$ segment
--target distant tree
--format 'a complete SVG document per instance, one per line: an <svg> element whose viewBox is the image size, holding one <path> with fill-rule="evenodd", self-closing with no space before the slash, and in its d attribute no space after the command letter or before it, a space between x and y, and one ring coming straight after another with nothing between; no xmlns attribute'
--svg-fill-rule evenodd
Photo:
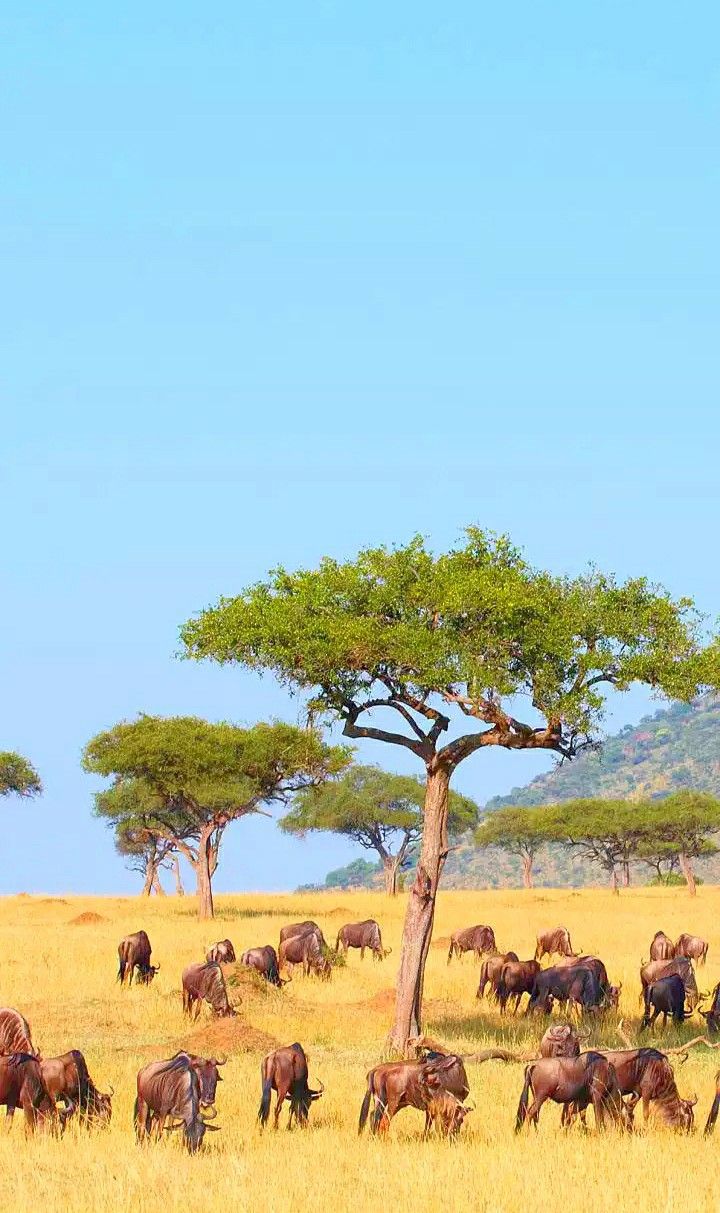
<svg viewBox="0 0 720 1213"><path fill-rule="evenodd" d="M148 896L153 892L159 895L164 895L159 873L172 852L172 844L152 831L134 828L120 821L115 830L115 848L118 854L128 861L126 867L141 874L143 878L142 895Z"/></svg>
<svg viewBox="0 0 720 1213"><path fill-rule="evenodd" d="M646 837L647 807L644 802L603 799L579 799L560 803L537 811L555 840L601 868L609 877L614 892L618 892L618 871L622 876L623 883L626 887L630 882L630 863L635 856L641 841Z"/></svg>
<svg viewBox="0 0 720 1213"><path fill-rule="evenodd" d="M462 544L436 557L419 537L402 547L367 549L345 563L325 558L316 569L292 573L280 568L236 597L226 598L186 623L180 632L187 656L272 671L284 685L307 696L309 712L341 720L346 737L378 741L409 750L425 768L427 782L421 847L406 914L389 1048L406 1053L409 1039L421 1034L423 980L432 933L438 885L448 852L449 783L458 766L481 749L544 750L568 759L595 742L608 687L623 692L637 681L671 697L688 700L720 682L719 647L707 647L690 599L677 600L640 577L621 584L595 571L578 578L559 577L531 568L509 541L470 527ZM516 717L523 696L528 707L525 721Z"/></svg>
<svg viewBox="0 0 720 1213"><path fill-rule="evenodd" d="M679 858L677 849L674 845L648 839L639 843L636 854L636 858L639 862L655 871L656 875L652 882L659 885L673 883L672 879L677 873L679 866Z"/></svg>
<svg viewBox="0 0 720 1213"><path fill-rule="evenodd" d="M153 892L161 896L164 891L160 883L159 874L160 868L166 865L174 849L174 844L166 838L164 831L159 832L150 825L153 815L159 813L163 806L162 799L141 779L131 779L116 784L97 794L95 799L97 815L114 824L114 841L116 852L125 860L128 868L141 874L143 878L142 895L149 895Z"/></svg>
<svg viewBox="0 0 720 1213"><path fill-rule="evenodd" d="M263 812L262 805L285 802L289 796L308 784L319 783L341 771L350 759L346 748L326 746L316 732L280 723L259 724L247 730L228 723L214 724L192 717L157 717L144 715L132 722L123 722L93 738L84 749L83 764L86 771L114 778L113 788L96 796L96 811L116 829L121 825L132 831L145 830L163 838L185 857L196 874L199 918L213 918L212 879L217 866L222 837L229 823L249 814ZM125 793L108 797L108 792L125 787ZM136 796L142 785L143 796Z"/></svg>
<svg viewBox="0 0 720 1213"><path fill-rule="evenodd" d="M389 773L376 766L354 766L337 780L319 787L309 787L298 794L291 810L279 821L280 829L301 837L310 832L331 832L350 838L361 846L378 854L383 867L386 894L397 894L399 874L422 834L425 788L421 781L413 777ZM456 835L471 829L477 820L478 806L467 797L451 791L449 803L449 832Z"/></svg>
<svg viewBox="0 0 720 1213"><path fill-rule="evenodd" d="M689 895L696 896L696 882L692 860L702 857L709 857L719 851L711 836L720 832L720 800L708 793L686 790L675 792L664 798L651 801L643 804L643 816L645 829L642 846L646 854L648 847L660 848L664 857L673 849L677 855L679 867L686 881Z"/></svg>
<svg viewBox="0 0 720 1213"><path fill-rule="evenodd" d="M538 853L547 843L555 840L554 831L546 825L542 813L535 807L516 807L512 806L495 810L488 814L475 832L474 839L478 848L495 847L521 860L523 884L525 888L533 888L533 863Z"/></svg>
<svg viewBox="0 0 720 1213"><path fill-rule="evenodd" d="M0 752L0 796L14 794L24 797L29 797L40 794L43 790L40 777L30 762L17 752Z"/></svg>

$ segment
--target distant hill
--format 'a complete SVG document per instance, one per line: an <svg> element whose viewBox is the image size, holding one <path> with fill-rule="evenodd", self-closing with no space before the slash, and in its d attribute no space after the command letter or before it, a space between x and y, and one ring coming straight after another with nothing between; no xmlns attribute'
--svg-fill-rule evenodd
<svg viewBox="0 0 720 1213"><path fill-rule="evenodd" d="M563 764L504 795L491 799L485 808L489 811L508 805L537 805L581 797L634 798L661 797L677 789L690 787L720 795L720 699L711 696L691 705L677 704L643 718L637 726L628 726L606 740L600 750ZM443 878L445 888L515 887L521 883L518 862L500 852L480 851L469 838L464 840L449 854ZM559 848L547 848L537 859L535 881L538 886L577 886L600 883L601 877L597 870ZM382 887L381 866L357 861L346 868L336 870L326 878L333 887ZM698 873L707 881L720 884L720 856L697 864ZM640 865L633 874L636 880L647 882L651 871Z"/></svg>

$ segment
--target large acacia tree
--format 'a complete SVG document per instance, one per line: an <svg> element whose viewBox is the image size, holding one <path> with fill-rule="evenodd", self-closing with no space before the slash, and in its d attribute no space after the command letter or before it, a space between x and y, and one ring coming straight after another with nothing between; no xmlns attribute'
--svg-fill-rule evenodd
<svg viewBox="0 0 720 1213"><path fill-rule="evenodd" d="M15 752L0 752L0 796L14 794L24 797L28 797L40 794L42 787L41 781L37 772L30 762L21 755Z"/></svg>
<svg viewBox="0 0 720 1213"><path fill-rule="evenodd" d="M374 850L382 862L386 892L391 896L397 894L399 873L422 834L425 789L421 781L414 777L385 772L376 766L354 766L337 780L300 792L290 810L279 822L280 829L302 837L309 832L332 832L348 837L366 849ZM449 831L454 834L464 833L477 823L478 807L472 800L453 791L449 801Z"/></svg>
<svg viewBox="0 0 720 1213"><path fill-rule="evenodd" d="M321 782L342 770L350 759L347 748L327 746L314 729L303 729L281 723L259 724L247 729L228 723L215 724L193 717L166 718L144 715L131 722L123 722L93 738L84 749L83 762L86 771L113 778L113 786L96 796L96 811L117 830L149 831L171 843L187 860L196 873L199 918L213 917L212 883L224 831L231 822L249 814L263 812L263 806L285 802L288 796L309 785Z"/></svg>
<svg viewBox="0 0 720 1213"><path fill-rule="evenodd" d="M341 720L347 738L372 740L407 749L426 768L423 838L405 922L390 1047L404 1051L410 1037L420 1034L424 970L431 939L437 889L448 851L448 797L451 778L460 764L482 749L543 750L569 760L596 739L606 690L640 682L685 701L717 682L717 650L704 650L697 619L689 599L676 600L641 577L622 584L594 570L579 578L558 577L532 568L510 542L470 528L462 545L436 557L419 537L403 547L367 549L345 563L325 558L315 570L274 570L266 580L188 620L181 633L187 655L274 673L284 685L308 697L310 712Z"/></svg>

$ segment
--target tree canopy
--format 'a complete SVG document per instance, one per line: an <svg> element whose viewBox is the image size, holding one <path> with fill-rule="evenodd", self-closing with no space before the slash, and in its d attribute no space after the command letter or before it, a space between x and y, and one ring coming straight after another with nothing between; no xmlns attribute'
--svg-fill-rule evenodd
<svg viewBox="0 0 720 1213"><path fill-rule="evenodd" d="M228 723L213 724L195 717L162 717L143 715L133 722L123 722L93 738L84 749L83 762L86 771L114 778L113 786L96 796L96 812L116 828L121 824L128 829L150 831L169 841L189 861L197 876L200 917L213 916L212 881L224 832L229 823L273 803L284 803L288 796L309 784L320 783L343 770L349 761L348 748L326 746L316 732L280 723L259 724L247 729Z"/></svg>
<svg viewBox="0 0 720 1213"><path fill-rule="evenodd" d="M415 777L389 773L376 766L352 766L340 779L320 786L307 788L296 796L292 808L278 823L284 831L301 836L312 831L328 831L348 837L365 848L375 850L383 865L387 893L397 893L398 874L422 832L425 791L423 783ZM472 828L477 821L478 807L473 800L451 791L449 805L449 829L452 834L461 834Z"/></svg>
<svg viewBox="0 0 720 1213"><path fill-rule="evenodd" d="M0 752L0 796L14 794L24 797L29 797L40 794L42 790L42 785L39 775L30 762L21 755L15 752Z"/></svg>
<svg viewBox="0 0 720 1213"><path fill-rule="evenodd" d="M509 807L488 813L476 831L474 836L477 847L497 847L521 859L524 885L528 888L532 887L533 862L537 854L546 844L555 840L556 836L553 830L537 810L525 807Z"/></svg>

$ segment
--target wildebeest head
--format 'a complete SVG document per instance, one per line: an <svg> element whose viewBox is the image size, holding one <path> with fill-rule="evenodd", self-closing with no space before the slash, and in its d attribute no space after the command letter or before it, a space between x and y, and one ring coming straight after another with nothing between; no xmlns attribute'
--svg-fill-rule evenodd
<svg viewBox="0 0 720 1213"><path fill-rule="evenodd" d="M160 965L155 966L151 965L139 965L137 969L137 975L136 980L141 983L147 984L149 985L153 980L156 974L160 969Z"/></svg>
<svg viewBox="0 0 720 1213"><path fill-rule="evenodd" d="M694 1107L699 1100L696 1094L690 1099L678 1099L678 1115L679 1125L685 1132L690 1133L694 1127Z"/></svg>
<svg viewBox="0 0 720 1213"><path fill-rule="evenodd" d="M227 1058L220 1059L210 1058L212 1059L193 1058L193 1068L198 1076L200 1104L201 1110L213 1107L215 1102L217 1082L222 1081L222 1077L218 1072L218 1067L222 1066L227 1063Z"/></svg>
<svg viewBox="0 0 720 1213"><path fill-rule="evenodd" d="M452 1138L456 1137L462 1127L465 1117L473 1110L473 1105L465 1105L456 1095L437 1087L428 1088L427 1084L421 1082L421 1086L427 1095L426 1110L434 1126L441 1131L443 1135Z"/></svg>
<svg viewBox="0 0 720 1213"><path fill-rule="evenodd" d="M605 1003L608 1008L619 1008L620 995L622 988L622 983L620 983L616 986L609 986L606 993Z"/></svg>

